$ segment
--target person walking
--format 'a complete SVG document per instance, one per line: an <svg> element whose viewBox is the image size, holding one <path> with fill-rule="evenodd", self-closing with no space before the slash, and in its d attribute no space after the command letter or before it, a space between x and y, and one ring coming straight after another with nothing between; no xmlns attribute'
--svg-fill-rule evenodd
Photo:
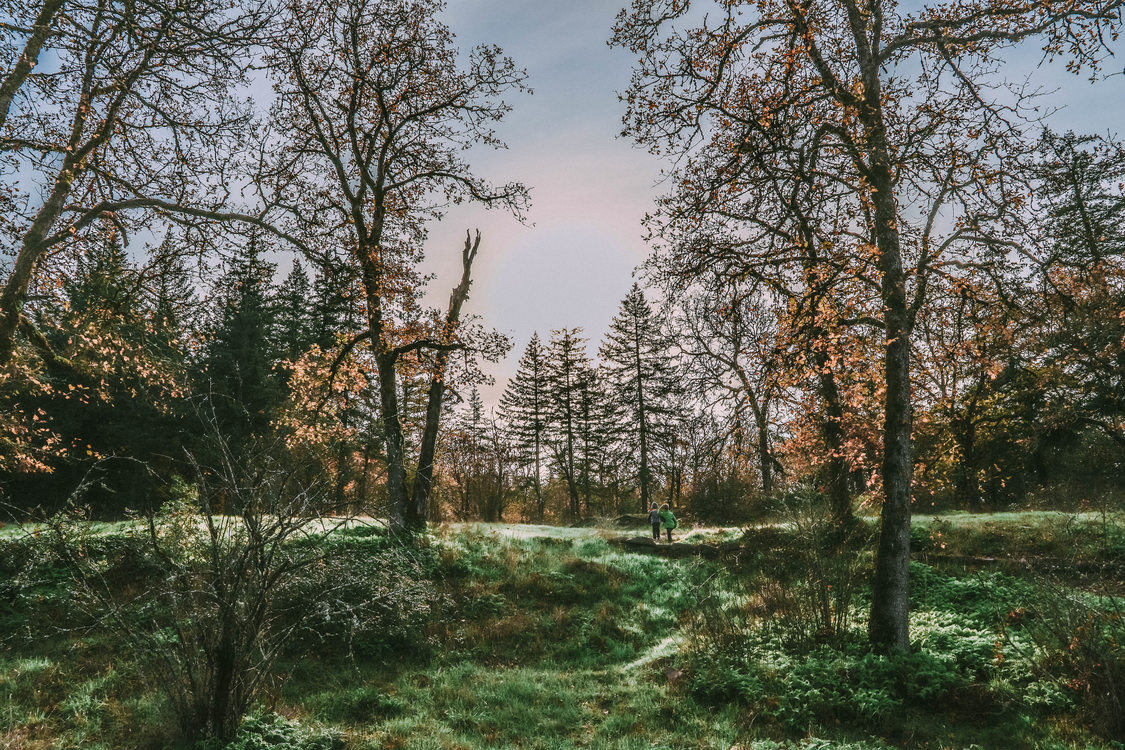
<svg viewBox="0 0 1125 750"><path fill-rule="evenodd" d="M658 515L660 520L667 532L667 539L668 543L672 543L672 531L677 525L676 519L670 508L669 503L664 503L659 511ZM659 537L659 527L654 527L657 537ZM654 502L653 507L656 507Z"/></svg>
<svg viewBox="0 0 1125 750"><path fill-rule="evenodd" d="M649 514L649 519L652 529L652 533L654 544L660 541L662 518L656 502L652 502Z"/></svg>

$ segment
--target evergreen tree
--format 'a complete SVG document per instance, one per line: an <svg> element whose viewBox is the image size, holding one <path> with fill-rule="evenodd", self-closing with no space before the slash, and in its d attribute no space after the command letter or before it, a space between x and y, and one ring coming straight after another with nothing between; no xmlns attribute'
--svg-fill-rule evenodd
<svg viewBox="0 0 1125 750"><path fill-rule="evenodd" d="M160 257L153 268L150 286L150 317L153 329L161 344L166 345L175 345L182 342L190 336L193 325L192 317L198 301L194 286L182 258L177 256Z"/></svg>
<svg viewBox="0 0 1125 750"><path fill-rule="evenodd" d="M253 237L232 259L228 269L217 282L215 291L217 312L211 323L204 355L202 377L219 425L234 446L249 436L264 434L281 399L281 389L274 367L276 353L271 334L271 282L275 267L260 258L260 243Z"/></svg>
<svg viewBox="0 0 1125 750"><path fill-rule="evenodd" d="M279 288L274 303L276 313L274 320L274 333L280 356L285 359L295 362L316 340L312 305L312 285L309 278L299 260L295 260L291 272Z"/></svg>
<svg viewBox="0 0 1125 750"><path fill-rule="evenodd" d="M79 257L75 277L64 286L72 317L120 318L120 329L133 329L142 317L139 280L135 269L129 267L124 248L120 242L110 240L104 243L96 243L87 255Z"/></svg>
<svg viewBox="0 0 1125 750"><path fill-rule="evenodd" d="M129 263L118 234L113 230L91 242L60 290L63 297L36 301L36 330L42 338L33 344L43 363L32 379L12 380L0 395L0 411L16 416L36 414L30 423L43 425L42 473L0 478L9 486L13 497L35 498L34 503L53 504L56 498L65 498L95 466L97 479L84 499L100 514L110 515L153 502L159 491L156 471L168 476L163 456L180 454L178 415L180 360L169 357L154 343L142 298L142 275ZM134 460L98 460L124 456ZM0 436L0 447L8 447Z"/></svg>
<svg viewBox="0 0 1125 750"><path fill-rule="evenodd" d="M579 371L576 424L579 447L578 472L579 482L587 509L591 508L593 489L615 473L616 465L613 455L615 426L618 422L618 411L605 388L604 375L599 368L588 366Z"/></svg>
<svg viewBox="0 0 1125 750"><path fill-rule="evenodd" d="M569 496L569 516L573 519L581 518L581 501L579 492L581 467L580 418L584 372L590 368L590 362L585 349L585 339L579 336L581 328L553 330L546 357L546 378L548 386L548 415L547 442L555 466L566 482Z"/></svg>
<svg viewBox="0 0 1125 750"><path fill-rule="evenodd" d="M613 320L600 351L611 397L626 412L620 426L619 435L626 454L635 461L642 513L647 511L652 495L655 474L654 462L669 444L672 437L672 414L668 400L678 387L678 377L670 353L670 341L663 333L639 286L635 283L622 303L619 313Z"/></svg>
<svg viewBox="0 0 1125 750"><path fill-rule="evenodd" d="M335 347L337 334L355 329L355 306L348 301L352 281L338 268L319 268L312 283L310 321L312 342L318 345L323 351Z"/></svg>
<svg viewBox="0 0 1125 750"><path fill-rule="evenodd" d="M546 353L541 345L538 333L534 333L519 362L516 374L508 383L501 398L501 412L514 445L521 468L528 474L535 494L537 517L542 520L545 509L541 480L542 474L542 463L549 412Z"/></svg>

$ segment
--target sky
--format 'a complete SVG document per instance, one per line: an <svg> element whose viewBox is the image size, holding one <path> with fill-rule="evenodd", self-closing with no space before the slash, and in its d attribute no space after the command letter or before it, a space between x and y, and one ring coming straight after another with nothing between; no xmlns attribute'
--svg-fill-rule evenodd
<svg viewBox="0 0 1125 750"><path fill-rule="evenodd" d="M438 275L431 287L431 301L442 306L460 273L460 253L466 229L481 229L482 241L467 311L481 316L485 323L511 336L513 348L506 361L488 368L497 383L481 389L485 404L494 406L534 331L546 342L553 328L583 327L592 355L635 277L633 272L648 254L640 221L662 191L658 181L663 162L619 136L624 106L617 97L628 86L633 56L607 45L614 19L623 4L612 0L450 0L445 17L463 50L479 43L497 43L526 70L533 95L508 97L513 110L497 130L509 149L497 152L472 152L474 172L496 182L519 180L531 187L532 205L527 225L477 206L457 207L431 227L427 250L427 268ZM1091 86L1087 79L1068 75L1059 64L1040 66L1041 54L1033 44L1012 53L1003 74L1016 80L1028 75L1052 94L1046 100L1063 109L1050 121L1055 129L1100 133L1119 131L1125 111L1125 76L1118 74Z"/></svg>
<svg viewBox="0 0 1125 750"><path fill-rule="evenodd" d="M506 362L491 369L498 383L481 391L486 404L494 405L534 331L545 342L553 329L583 327L592 355L633 281L633 271L648 255L640 221L659 193L660 160L618 137L624 107L616 95L629 84L631 55L606 45L619 5L606 0L451 0L445 17L463 50L480 42L496 43L526 71L533 94L506 98L513 110L497 130L509 147L501 152L472 152L474 172L498 183L516 179L530 186L532 203L526 226L497 211L486 211L477 206L457 207L432 228L427 246L427 266L439 276L431 285L434 304L442 304L460 273L460 253L466 229L479 228L483 235L467 310L512 338L513 349Z"/></svg>

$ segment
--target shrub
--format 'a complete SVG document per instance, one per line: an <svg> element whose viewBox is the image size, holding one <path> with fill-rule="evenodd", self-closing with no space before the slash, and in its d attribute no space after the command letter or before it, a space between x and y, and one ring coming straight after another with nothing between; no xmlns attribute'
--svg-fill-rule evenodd
<svg viewBox="0 0 1125 750"><path fill-rule="evenodd" d="M1038 671L1072 700L1082 718L1090 728L1109 739L1125 738L1125 598L1111 596L1101 597L1074 590L1064 584L1043 580L1034 597L1021 606L1012 606L1002 632L1009 647L1034 663Z"/></svg>
<svg viewBox="0 0 1125 750"><path fill-rule="evenodd" d="M222 747L222 750L339 750L345 746L339 733L330 731L319 731L302 727L298 724L278 715L249 716L240 726L232 741ZM214 750L217 746L212 743L200 743L198 750Z"/></svg>
<svg viewBox="0 0 1125 750"><path fill-rule="evenodd" d="M322 516L329 494L325 487L298 482L299 475L277 450L242 451L245 462L235 462L220 437L217 444L218 465L208 468L197 467L197 490L181 489L159 512L146 518L135 537L141 548L106 546L80 512L59 514L47 525L54 552L72 573L77 602L109 630L115 639L141 656L138 664L157 689L166 692L185 738L230 741L254 699L276 678L274 667L281 655L312 647L316 640L301 637L323 630L325 635L380 632L379 640L411 638L421 632L428 592L420 569L388 548L374 561L362 551L385 543L372 537L346 537L338 545L328 542L333 531L347 527L345 519ZM128 577L132 567L157 573ZM411 574L394 577L407 566Z"/></svg>

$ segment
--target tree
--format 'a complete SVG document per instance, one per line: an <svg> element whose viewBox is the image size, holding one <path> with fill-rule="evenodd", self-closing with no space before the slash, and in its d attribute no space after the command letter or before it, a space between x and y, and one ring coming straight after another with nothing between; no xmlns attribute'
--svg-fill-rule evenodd
<svg viewBox="0 0 1125 750"><path fill-rule="evenodd" d="M548 445L555 466L566 483L569 500L568 514L573 521L582 517L582 511L579 491L583 469L580 434L581 398L585 374L590 367L590 362L585 350L585 339L580 336L581 328L567 329L552 330L546 358L546 371L549 417L547 432Z"/></svg>
<svg viewBox="0 0 1125 750"><path fill-rule="evenodd" d="M632 457L636 459L637 475L642 513L647 511L650 505L653 480L653 463L662 448L669 445L674 434L669 399L678 386L678 376L673 363L671 341L664 333L638 284L634 283L613 320L599 351L612 396L625 416L619 434Z"/></svg>
<svg viewBox="0 0 1125 750"><path fill-rule="evenodd" d="M278 344L280 357L295 362L315 341L314 333L313 312L310 303L312 299L312 285L299 260L295 260L291 271L277 291L273 302L275 310L273 337Z"/></svg>
<svg viewBox="0 0 1125 750"><path fill-rule="evenodd" d="M745 297L736 291L725 299L715 299L705 292L680 299L679 342L690 370L705 392L717 393L717 398L734 401L732 408L736 414L749 409L757 433L756 450L763 494L773 492L773 472L777 459L772 455L770 434L781 386L780 370L782 365L776 320L769 306L752 297Z"/></svg>
<svg viewBox="0 0 1125 750"><path fill-rule="evenodd" d="M542 347L537 332L533 334L517 366L517 372L509 381L501 397L501 411L522 467L528 473L535 496L537 519L542 520L544 516L545 503L542 491L542 466L548 417L549 413L546 355Z"/></svg>
<svg viewBox="0 0 1125 750"><path fill-rule="evenodd" d="M478 518L488 522L500 521L512 489L511 469L514 462L513 452L503 429L494 416L486 415L478 389L473 388L465 408L455 418L443 441L443 462L456 485L459 496L458 516L463 519Z"/></svg>
<svg viewBox="0 0 1125 750"><path fill-rule="evenodd" d="M136 565L129 567L127 586L92 548L102 545L81 506L86 483L79 487L69 508L42 524L42 538L73 578L75 604L119 644L137 652L139 670L166 695L185 739L230 742L253 702L278 678L276 666L280 658L302 654L316 643L316 635L335 637L384 632L398 624L396 614L421 599L409 575L395 575L393 587L386 583L386 568L395 565L396 551L352 553L349 545L333 544L333 535L350 524L348 518L330 502L330 491L324 482L303 483L304 470L273 442L265 442L237 460L215 423L204 418L210 463L193 463L193 485L177 482L170 502L140 517L138 532L122 539Z"/></svg>
<svg viewBox="0 0 1125 750"><path fill-rule="evenodd" d="M127 507L148 508L160 494L156 469L168 470L167 456L179 454L182 443L186 365L183 352L170 345L164 333L154 327L145 297L146 271L130 264L119 234L111 234L77 257L58 288L35 287L37 298L33 309L34 331L44 339L33 349L26 347L12 363L24 365L23 372L13 372L0 389L0 410L13 421L0 420L0 435L11 429L16 440L0 465L0 472L15 468L9 486L18 502L51 506L61 501L92 465L100 464L98 483L88 496L100 516L119 513ZM142 470L138 461L150 462L153 470ZM31 351L45 353L35 358L23 359ZM9 459L24 462L22 467L9 465ZM39 465L26 463L33 456Z"/></svg>
<svg viewBox="0 0 1125 750"><path fill-rule="evenodd" d="M578 370L575 416L576 437L578 446L577 469L578 482L587 512L593 510L593 493L596 486L600 489L609 480L616 483L620 478L618 470L621 458L619 437L621 410L608 389L604 370L591 364Z"/></svg>
<svg viewBox="0 0 1125 750"><path fill-rule="evenodd" d="M1040 303L1027 311L1030 319L1036 322L1038 344L1047 371L1054 421L1070 422L1069 428L1091 428L1102 433L1118 446L1125 446L1125 317L1120 316L1125 296L1125 146L1115 140L1067 133L1061 136L1045 129L1039 145L1039 160L1031 169L1035 182L1033 213L1037 220L1036 262Z"/></svg>
<svg viewBox="0 0 1125 750"><path fill-rule="evenodd" d="M5 3L7 23L1 53L7 64L0 87L0 156L3 160L0 202L4 210L0 241L16 258L0 290L0 366L12 359L18 328L34 343L38 341L23 310L34 276L50 269L55 251L66 246L81 252L90 245L90 234L148 226L154 217L186 217L213 209L225 202L225 166L232 144L240 138L247 119L242 107L233 104L228 88L242 81L250 46L256 42L264 15L256 8L212 0L133 3L121 0L74 3L46 0L35 9L21 3ZM39 59L45 55L53 61L50 70L39 70Z"/></svg>
<svg viewBox="0 0 1125 750"><path fill-rule="evenodd" d="M305 251L321 265L345 267L359 281L366 328L355 335L344 349L367 341L376 364L387 464L387 487L392 525L401 528L425 523L449 351L468 347L459 313L467 296L480 236L467 237L462 257L462 277L444 314L417 315L422 279L417 270L427 220L441 215L443 205L469 200L522 213L527 191L517 183L494 187L473 175L459 154L473 144L501 145L490 128L510 109L499 97L509 90L522 91L524 74L495 47L476 46L461 68L451 31L438 20L440 1L350 0L346 2L290 2L279 17L281 42L267 55L278 99L273 116L283 148L271 172L279 195L268 198L268 206L290 206L294 211L275 219L294 223ZM430 393L413 487L407 486L407 460L399 398L399 369L407 355L426 356Z"/></svg>
<svg viewBox="0 0 1125 750"><path fill-rule="evenodd" d="M215 291L215 315L209 324L200 380L223 434L230 436L236 455L244 441L253 436L265 436L282 398L282 388L275 366L278 356L272 330L273 265L262 260L260 237L254 236L237 251L225 273L217 280Z"/></svg>
<svg viewBox="0 0 1125 750"><path fill-rule="evenodd" d="M834 245L851 251L833 260L878 296L869 316L883 336L883 507L868 635L878 649L908 650L908 568L912 471L911 338L917 313L925 301L929 273L952 270L980 248L1006 248L1002 219L1024 203L1009 179L1008 155L1020 151L1013 119L1020 117L1023 100L1008 106L989 96L989 70L1004 50L1023 39L1043 33L1048 54L1071 54L1076 68L1092 65L1115 29L1120 2L938 2L909 15L885 0L723 2L694 28L672 25L700 3L639 0L618 18L614 40L640 57L628 98L627 132L650 147L684 155L702 140L707 146L679 175L689 212L707 204L712 209L779 185L778 201L789 201L790 187L815 179L845 201L845 221ZM959 218L948 230L936 221L943 206L956 205ZM799 152L812 159L794 171L789 157ZM790 251L803 252L804 237L783 243ZM776 225L761 230L782 239ZM761 229L744 210L736 213Z"/></svg>

